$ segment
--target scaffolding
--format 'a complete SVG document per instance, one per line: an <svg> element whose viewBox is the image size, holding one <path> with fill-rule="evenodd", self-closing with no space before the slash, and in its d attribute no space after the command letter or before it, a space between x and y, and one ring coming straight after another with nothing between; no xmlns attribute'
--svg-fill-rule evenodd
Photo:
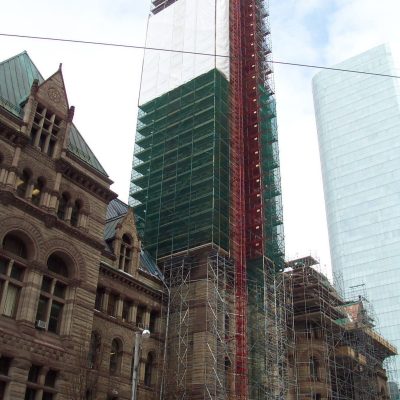
<svg viewBox="0 0 400 400"><path fill-rule="evenodd" d="M318 272L318 263L313 257L305 257L287 263L291 270L285 273L290 276L290 290L293 295L295 334L295 350L292 356L293 369L298 381L297 390L291 393L291 399L373 400L380 399L389 399L386 373L382 365L386 358L396 354L396 349L373 329L373 322L366 306L366 296L358 296L354 299L344 300L322 273Z"/></svg>
<svg viewBox="0 0 400 400"><path fill-rule="evenodd" d="M235 263L237 315L236 375L241 378L237 380L236 392L239 399L267 399L284 398L290 384L287 373L287 351L290 341L288 335L287 324L291 309L284 286L279 284L279 273L284 265L283 229L276 117L272 74L270 34L267 9L263 0L231 0L230 5L231 89L230 138L231 203L231 253Z"/></svg>
<svg viewBox="0 0 400 400"><path fill-rule="evenodd" d="M252 263L248 264L252 272L248 276L248 282L249 300L248 313L249 363L249 399L255 400L270 399L286 399L289 393L296 385L296 376L291 374L289 354L294 353L294 342L293 307L291 293L287 288L286 280L288 276L282 273L276 274L271 260L265 258L263 267L256 266Z"/></svg>
<svg viewBox="0 0 400 400"><path fill-rule="evenodd" d="M189 254L177 255L160 260L164 270L165 280L170 290L170 302L169 331L167 347L167 354L168 364L174 366L164 370L165 394L165 399L201 399L218 400L235 398L235 375L233 367L235 362L235 329L234 268L232 263L226 255L217 250L210 248L195 250Z"/></svg>
<svg viewBox="0 0 400 400"><path fill-rule="evenodd" d="M141 223L138 227L147 251L154 257L164 273L169 292L168 336L166 358L172 367L164 372L162 393L169 399L228 399L245 400L284 399L296 378L290 374L287 355L294 345L294 332L291 295L285 282L283 229L275 98L272 74L269 14L264 0L210 0L201 5L214 15L216 27L209 30L218 50L217 37L225 37L224 27L217 33L218 16L228 14L229 37L223 44L229 48L229 71L219 67L218 56L208 72L197 65L198 59L194 54L191 64L168 64L164 67L176 66L177 71L161 71L165 65L143 64L153 68L155 85L146 85L145 102L140 104L131 185L130 200ZM169 23L177 27L173 45L180 40L185 29L182 19L198 13L199 1L154 0L150 24L154 29L153 36L162 37L164 32L154 28L158 20L167 32ZM200 43L196 30L190 29L188 42Z"/></svg>
<svg viewBox="0 0 400 400"><path fill-rule="evenodd" d="M140 228L146 249L155 259L210 243L229 250L229 166L228 99L228 81L216 68L189 81L175 89L140 106L139 110L131 188L131 205L135 206L135 213L142 222Z"/></svg>

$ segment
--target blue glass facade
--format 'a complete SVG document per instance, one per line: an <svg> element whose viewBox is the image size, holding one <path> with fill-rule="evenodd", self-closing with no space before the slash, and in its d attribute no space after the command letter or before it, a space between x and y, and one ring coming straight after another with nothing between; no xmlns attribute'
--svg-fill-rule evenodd
<svg viewBox="0 0 400 400"><path fill-rule="evenodd" d="M364 285L376 315L378 328L384 337L400 348L400 100L399 79L336 71L323 71L314 77L313 90L319 142L333 272L342 276L345 290L351 290L353 286ZM339 68L396 75L390 50L387 45L381 45L336 66ZM400 369L400 360L397 356L396 369Z"/></svg>

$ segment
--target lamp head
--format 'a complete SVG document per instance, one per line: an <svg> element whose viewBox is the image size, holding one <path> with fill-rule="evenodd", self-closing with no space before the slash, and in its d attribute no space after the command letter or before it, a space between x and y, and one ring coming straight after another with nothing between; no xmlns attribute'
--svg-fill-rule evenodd
<svg viewBox="0 0 400 400"><path fill-rule="evenodd" d="M150 336L150 331L146 329L145 328L142 332L142 335L143 339L148 339Z"/></svg>

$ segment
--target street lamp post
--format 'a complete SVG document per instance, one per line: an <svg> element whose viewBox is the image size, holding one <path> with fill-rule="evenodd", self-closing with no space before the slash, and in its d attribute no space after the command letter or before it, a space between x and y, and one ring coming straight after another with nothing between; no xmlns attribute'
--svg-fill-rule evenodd
<svg viewBox="0 0 400 400"><path fill-rule="evenodd" d="M134 360L132 375L132 387L131 400L136 400L137 398L137 391L138 375L138 371L140 352L141 347L143 340L149 338L150 336L150 331L146 329L135 332Z"/></svg>

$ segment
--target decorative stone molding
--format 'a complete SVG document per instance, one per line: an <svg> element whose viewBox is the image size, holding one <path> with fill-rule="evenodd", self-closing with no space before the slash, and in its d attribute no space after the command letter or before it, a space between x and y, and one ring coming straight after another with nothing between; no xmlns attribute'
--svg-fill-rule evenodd
<svg viewBox="0 0 400 400"><path fill-rule="evenodd" d="M45 179L46 183L46 188L51 189L54 187L55 179L55 174L53 170L51 170L52 165L38 167L35 162L33 167L31 162L25 158L21 160L21 161L17 171L20 175L24 169L31 171L32 176L32 182L35 182L39 178ZM42 163L38 163L39 165Z"/></svg>
<svg viewBox="0 0 400 400"><path fill-rule="evenodd" d="M70 197L69 204L71 207L76 200L80 200L82 203L82 207L81 211L87 214L90 214L91 210L90 206L90 202L86 194L79 190L76 190L72 184L68 184L68 182L64 181L63 181L60 186L58 197L62 195L62 193L67 193Z"/></svg>
<svg viewBox="0 0 400 400"><path fill-rule="evenodd" d="M111 200L117 197L117 194L111 191L108 186L113 182L101 175L101 179L104 181L104 185L95 180L87 175L81 170L71 164L66 160L58 159L56 163L57 172L61 172L64 176L71 180L76 184L94 196L104 201L108 204ZM93 168L93 171L97 176L98 174Z"/></svg>
<svg viewBox="0 0 400 400"><path fill-rule="evenodd" d="M20 217L8 217L0 220L0 242L2 243L4 236L8 233L13 231L20 232L23 237L29 242L25 244L28 246L28 256L30 260L34 259L38 260L42 259L41 254L45 244L43 237L39 229L29 221Z"/></svg>
<svg viewBox="0 0 400 400"><path fill-rule="evenodd" d="M86 263L84 258L74 244L64 239L58 239L47 240L44 246L43 254L44 256L43 261L46 263L47 258L53 253L56 252L61 253L66 255L70 262L68 266L72 268L70 276L71 279L76 279L85 281L87 277L87 272Z"/></svg>

